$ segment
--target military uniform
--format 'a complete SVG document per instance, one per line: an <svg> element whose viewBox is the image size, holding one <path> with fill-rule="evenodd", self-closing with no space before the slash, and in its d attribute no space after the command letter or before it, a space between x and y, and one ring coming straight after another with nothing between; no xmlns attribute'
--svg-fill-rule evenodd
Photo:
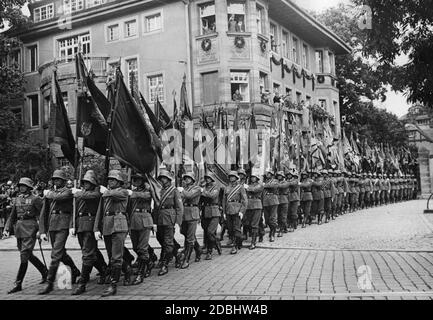
<svg viewBox="0 0 433 320"><path fill-rule="evenodd" d="M217 229L221 214L220 207L220 188L215 182L215 178L213 174L209 174L204 178L209 177L213 181L206 185L201 194L202 220L202 225L204 233L204 242L207 249L207 253L206 260L211 260L213 248L216 248L221 255L221 247L218 239L217 238Z"/></svg>
<svg viewBox="0 0 433 320"><path fill-rule="evenodd" d="M350 197L351 193L350 176L351 174L347 172L344 172L343 183L344 196L343 199L344 199L343 208L344 213L346 213L349 211L350 207Z"/></svg>
<svg viewBox="0 0 433 320"><path fill-rule="evenodd" d="M326 215L325 223L326 221L327 223L330 219L332 208L332 190L334 187L332 179L328 175L328 171L326 170L321 171L323 172L321 173L325 175L324 181L323 179L323 184L322 188L324 196L324 212Z"/></svg>
<svg viewBox="0 0 433 320"><path fill-rule="evenodd" d="M183 260L181 268L186 269L189 265L190 257L194 248L196 249L196 262L200 261L201 249L196 237L196 231L198 222L200 219L200 214L199 205L201 194L201 188L196 185L188 185L181 193L181 198L182 196L184 210L183 215L183 220L181 226L181 234L183 234L185 238L185 252L184 250L185 259ZM185 177L189 177L195 182L194 174L190 173L183 176Z"/></svg>
<svg viewBox="0 0 433 320"><path fill-rule="evenodd" d="M105 275L107 267L102 254L98 248L97 241L93 232L97 211L101 197L100 189L96 187L97 184L94 174L88 171L82 180L92 183L96 189L80 191L74 194L76 206L75 229L82 252L82 270L80 280L80 286L73 294L82 294L85 290L85 286L89 280L92 269L94 267L99 271L101 278L98 283L103 285L105 282Z"/></svg>
<svg viewBox="0 0 433 320"><path fill-rule="evenodd" d="M312 215L318 218L317 219L318 224L321 224L324 211L324 199L323 182L319 173L312 184L312 193L313 197L312 208Z"/></svg>
<svg viewBox="0 0 433 320"><path fill-rule="evenodd" d="M161 269L158 275L165 275L168 271L168 264L173 258L175 249L174 244L174 239L175 225L177 224L181 226L184 212L184 208L180 192L175 187L170 184L166 184L161 191L160 203L155 213L155 221L157 225L157 232L156 237L162 248L161 251ZM165 177L172 181L172 177L170 173L164 170L165 171L161 171L158 178Z"/></svg>
<svg viewBox="0 0 433 320"><path fill-rule="evenodd" d="M134 190L132 192L130 196L127 211L128 218L130 222L129 228L130 230L130 236L134 252L137 254L138 266L137 276L133 284L136 285L142 283L144 278L148 276L151 268L150 264L149 245L150 234L153 227L153 221L151 209L151 204L153 198L150 185L144 181L144 177L140 174L135 174L131 178L142 179L143 183Z"/></svg>
<svg viewBox="0 0 433 320"><path fill-rule="evenodd" d="M110 287L104 292L103 296L115 294L122 268L125 274L125 284L129 284L130 271L127 264L124 259L124 245L129 230L127 214L127 207L129 195L128 190L118 187L114 189L107 190L103 193L99 204L94 226L94 232L102 232L111 270L110 283ZM120 171L114 170L108 174L108 179L114 179L123 184L123 178Z"/></svg>
<svg viewBox="0 0 433 320"><path fill-rule="evenodd" d="M80 272L75 265L72 259L67 253L65 247L69 232L73 225L73 195L71 190L65 186L56 190L48 191L44 200L39 220L39 231L41 235L49 232L49 236L52 244L51 261L47 277L48 285L40 294L47 294L53 290L53 285L60 262L71 268L72 272L72 283L74 284ZM64 172L60 170L56 170L53 175L53 179L61 179L66 182L66 176Z"/></svg>
<svg viewBox="0 0 433 320"><path fill-rule="evenodd" d="M371 206L371 200L372 184L370 177L371 177L371 174L367 174L365 179L364 182L364 188L365 192L364 197L364 203L367 208Z"/></svg>
<svg viewBox="0 0 433 320"><path fill-rule="evenodd" d="M337 195L336 214L338 215L342 214L344 193L343 182L343 178L341 175L341 171L338 170L337 173L336 183Z"/></svg>
<svg viewBox="0 0 433 320"><path fill-rule="evenodd" d="M297 230L298 215L298 211L300 203L300 185L297 172L294 172L289 180L289 216L288 214L289 227L293 229L290 230L294 231L296 228Z"/></svg>
<svg viewBox="0 0 433 320"><path fill-rule="evenodd" d="M263 185L259 181L258 174L254 173L254 175L258 180L254 183L251 182L246 190L248 201L246 212L243 220L244 226L248 226L251 231L252 239L250 249L255 249L256 243L257 238L259 230L259 224L262 214L263 207L262 203Z"/></svg>
<svg viewBox="0 0 433 320"><path fill-rule="evenodd" d="M224 189L223 204L223 212L226 218L227 222L228 232L233 241L231 254L237 253L237 249L241 249L242 243L241 220L238 213L245 214L248 202L248 199L244 187L238 183L232 183ZM236 172L231 172L228 176L233 176L239 178Z"/></svg>
<svg viewBox="0 0 433 320"><path fill-rule="evenodd" d="M270 241L273 243L274 239L277 226L278 209L279 201L279 194L278 187L279 189L279 184L277 180L273 178L269 179L265 179L264 183L263 204L263 208L264 212L265 222L270 228Z"/></svg>
<svg viewBox="0 0 433 320"><path fill-rule="evenodd" d="M301 202L301 206L303 214L303 227L305 227L307 220L311 225L311 208L313 200L312 191L312 186L313 180L309 179L307 173L303 172L301 176L302 176L302 179L300 183L301 195L300 194Z"/></svg>
<svg viewBox="0 0 433 320"><path fill-rule="evenodd" d="M44 282L47 276L48 271L42 262L37 257L33 255L33 250L36 243L36 235L38 231L38 224L37 220L42 206L42 201L39 197L32 194L29 189L26 193L18 195L18 196L12 208L12 212L7 221L5 227L5 232L9 233L13 226L15 236L17 241L17 246L20 253L20 264L16 280L15 288L8 292L12 294L21 290L22 283L26 273L29 261L36 267L41 274ZM27 178L22 178L18 185L24 185L33 190L33 182Z"/></svg>
<svg viewBox="0 0 433 320"><path fill-rule="evenodd" d="M359 188L359 198L358 202L359 206L359 209L364 209L365 207L365 190L366 184L365 173L364 173L360 176L358 184Z"/></svg>
<svg viewBox="0 0 433 320"><path fill-rule="evenodd" d="M290 183L285 180L284 172L277 172L277 179L280 175L283 179L278 181L278 203L279 201L277 212L278 218L278 222L279 230L278 237L282 237L282 233L287 231L287 220L289 209L289 191Z"/></svg>

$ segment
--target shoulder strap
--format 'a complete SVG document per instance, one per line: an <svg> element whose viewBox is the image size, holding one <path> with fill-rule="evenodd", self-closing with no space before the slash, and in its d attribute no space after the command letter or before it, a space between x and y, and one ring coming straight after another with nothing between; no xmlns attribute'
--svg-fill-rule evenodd
<svg viewBox="0 0 433 320"><path fill-rule="evenodd" d="M227 197L227 201L233 200L232 199L236 193L240 190L241 186L242 185L238 185L234 187L228 195Z"/></svg>
<svg viewBox="0 0 433 320"><path fill-rule="evenodd" d="M161 197L160 203L159 207L161 207L161 206L165 201L169 195L173 192L175 188L174 186L170 186L167 190Z"/></svg>

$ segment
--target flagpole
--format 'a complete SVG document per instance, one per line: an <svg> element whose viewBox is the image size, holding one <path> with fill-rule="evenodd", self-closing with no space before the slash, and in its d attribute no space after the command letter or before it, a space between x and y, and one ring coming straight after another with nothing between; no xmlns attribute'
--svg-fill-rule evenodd
<svg viewBox="0 0 433 320"><path fill-rule="evenodd" d="M111 102L111 107L110 114L107 120L108 128L107 140L106 147L105 161L106 185L108 182L108 176L110 168L110 151L111 147L112 131L112 127L114 111L114 107L113 102L115 105L115 98L114 96ZM115 72L115 88L117 88L118 74L118 67ZM114 91L113 94L117 94Z"/></svg>

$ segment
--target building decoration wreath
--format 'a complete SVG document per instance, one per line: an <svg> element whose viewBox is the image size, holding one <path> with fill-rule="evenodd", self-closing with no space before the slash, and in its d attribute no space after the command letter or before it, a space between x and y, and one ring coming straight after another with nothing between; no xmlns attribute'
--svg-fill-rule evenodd
<svg viewBox="0 0 433 320"><path fill-rule="evenodd" d="M204 39L201 44L201 49L202 47L203 51L207 52L212 48L212 44L210 39Z"/></svg>
<svg viewBox="0 0 433 320"><path fill-rule="evenodd" d="M264 52L265 54L267 47L266 41L262 40L260 42L260 48L263 54Z"/></svg>
<svg viewBox="0 0 433 320"><path fill-rule="evenodd" d="M244 38L240 36L236 36L234 40L234 43L237 48L241 49L245 47L245 40Z"/></svg>
<svg viewBox="0 0 433 320"><path fill-rule="evenodd" d="M317 78L318 83L322 84L323 83L325 82L325 77L323 75L319 75Z"/></svg>

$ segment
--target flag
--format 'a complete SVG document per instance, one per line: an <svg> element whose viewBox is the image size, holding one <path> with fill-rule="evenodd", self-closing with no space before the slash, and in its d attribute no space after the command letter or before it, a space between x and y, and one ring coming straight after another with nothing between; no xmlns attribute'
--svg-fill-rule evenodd
<svg viewBox="0 0 433 320"><path fill-rule="evenodd" d="M249 120L248 142L248 155L249 167L252 171L252 169L258 162L258 148L259 144L257 131L257 127L256 118L253 110L252 109L252 113ZM252 147L253 146L254 146L255 152L253 152Z"/></svg>
<svg viewBox="0 0 433 320"><path fill-rule="evenodd" d="M168 115L157 97L155 108L155 115L162 129L166 130L170 128L173 128L174 124L174 122ZM173 102L176 104L176 101Z"/></svg>
<svg viewBox="0 0 433 320"><path fill-rule="evenodd" d="M78 164L79 155L76 149L75 141L69 121L67 112L64 103L59 83L58 83L56 70L53 73L52 80L50 101L52 113L51 116L51 123L55 123L50 129L50 133L49 142L59 144L66 159L76 168ZM76 151L78 156L78 159L75 159Z"/></svg>
<svg viewBox="0 0 433 320"><path fill-rule="evenodd" d="M97 87L89 75L81 54L76 54L76 67L77 79L81 80L88 90L88 93L84 92L78 96L77 112L78 116L77 122L78 130L78 137L82 137L84 142L84 146L89 148L102 155L106 154L108 131L108 125L106 120L108 117L110 112L111 106L109 101Z"/></svg>
<svg viewBox="0 0 433 320"><path fill-rule="evenodd" d="M186 85L186 75L184 75L182 84L181 89L180 103L180 107L182 118L190 120L192 120L192 115L188 105L188 99Z"/></svg>
<svg viewBox="0 0 433 320"><path fill-rule="evenodd" d="M145 110L153 127L156 134L159 135L162 129L161 123L158 120L156 116L151 109L145 100L142 94L140 92L140 99L141 103Z"/></svg>
<svg viewBox="0 0 433 320"><path fill-rule="evenodd" d="M116 83L116 93L115 102L111 127L111 133L110 150L115 157L120 161L142 173L149 173L154 169L156 161L156 153L151 143L152 137L141 110L135 103L134 100L128 91L120 72L118 71Z"/></svg>

